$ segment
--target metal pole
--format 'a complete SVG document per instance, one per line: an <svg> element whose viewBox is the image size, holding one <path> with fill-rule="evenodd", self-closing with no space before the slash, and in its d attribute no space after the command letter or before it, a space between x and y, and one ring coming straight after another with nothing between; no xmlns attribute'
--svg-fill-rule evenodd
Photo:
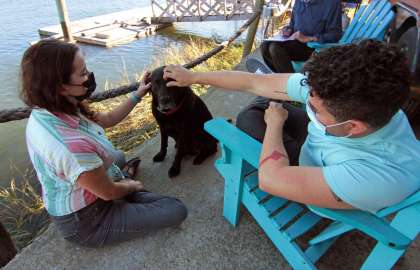
<svg viewBox="0 0 420 270"><path fill-rule="evenodd" d="M242 57L244 57L248 55L251 52L255 37L256 32L258 27L258 24L261 16L261 12L260 15L260 16L252 23L248 29L247 35L243 51L243 53ZM256 0L255 9L257 11L261 11L262 13L262 9L264 4L264 0Z"/></svg>
<svg viewBox="0 0 420 270"><path fill-rule="evenodd" d="M73 43L74 41L71 32L70 21L68 15L66 4L65 0L56 0L56 3L59 15L61 25L65 41L68 42Z"/></svg>

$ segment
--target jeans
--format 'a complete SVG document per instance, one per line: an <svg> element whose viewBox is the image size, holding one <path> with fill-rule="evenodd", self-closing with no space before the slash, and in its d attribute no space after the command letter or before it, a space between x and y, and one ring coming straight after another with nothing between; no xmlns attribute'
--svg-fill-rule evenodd
<svg viewBox="0 0 420 270"><path fill-rule="evenodd" d="M52 220L65 239L79 245L91 247L98 247L128 240L138 237L146 233L167 227L179 226L187 216L187 210L185 206L182 202L175 198L160 195L150 192L142 191L132 193L119 200L105 201L101 199L97 199L94 203L74 213L57 217L51 216Z"/></svg>
<svg viewBox="0 0 420 270"><path fill-rule="evenodd" d="M265 62L274 72L279 73L295 73L291 61L305 61L309 59L314 50L314 49L308 47L306 44L296 40L291 40L280 42L266 41L261 44L261 51L263 58Z"/></svg>

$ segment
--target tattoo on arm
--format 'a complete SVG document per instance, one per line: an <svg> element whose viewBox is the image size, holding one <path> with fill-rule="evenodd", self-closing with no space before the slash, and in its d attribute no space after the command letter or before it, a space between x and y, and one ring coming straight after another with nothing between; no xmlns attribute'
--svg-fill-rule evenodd
<svg viewBox="0 0 420 270"><path fill-rule="evenodd" d="M260 162L259 167L260 167L267 161L271 159L275 160L276 161L282 158L288 159L287 155L284 154L277 151L273 151L270 155L265 158Z"/></svg>

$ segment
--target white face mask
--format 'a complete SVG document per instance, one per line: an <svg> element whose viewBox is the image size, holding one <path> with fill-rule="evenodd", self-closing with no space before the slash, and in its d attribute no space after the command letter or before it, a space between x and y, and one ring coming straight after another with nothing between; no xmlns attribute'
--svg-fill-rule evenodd
<svg viewBox="0 0 420 270"><path fill-rule="evenodd" d="M314 112L309 104L309 101L307 101L306 105L306 109L309 119L313 122L314 126L318 129L325 135L330 135L327 131L326 129L330 127L338 126L347 123L351 121L349 120L339 123L329 125L325 125L320 122L319 121L316 117L315 112ZM353 135L350 133L346 136L342 136L346 138L347 138Z"/></svg>

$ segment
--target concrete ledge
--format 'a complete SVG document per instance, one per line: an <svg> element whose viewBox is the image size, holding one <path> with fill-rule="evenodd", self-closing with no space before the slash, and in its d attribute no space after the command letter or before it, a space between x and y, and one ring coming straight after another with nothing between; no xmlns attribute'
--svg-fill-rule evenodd
<svg viewBox="0 0 420 270"><path fill-rule="evenodd" d="M168 147L168 156L162 164L154 164L151 157L159 151L159 135L144 144L137 150L142 159L141 170L138 178L142 180L147 188L152 191L178 197L186 204L189 210L189 216L180 228L168 229L110 247L94 249L78 247L62 239L53 225L4 268L8 270L17 269L87 269L91 270L98 269L212 269L291 269L285 260L255 222L243 208L239 226L235 229L222 217L223 195L223 180L212 166L217 156L199 166L192 166L192 159L188 159L183 162L181 175L171 181L168 177L167 172L174 157L173 144ZM375 243L359 233L350 233L338 241L317 265L322 269L358 269L371 248ZM234 118L241 108L248 104L253 97L246 94L211 90L204 99L215 117ZM418 238L403 259L398 264L396 269L420 269L420 242Z"/></svg>

